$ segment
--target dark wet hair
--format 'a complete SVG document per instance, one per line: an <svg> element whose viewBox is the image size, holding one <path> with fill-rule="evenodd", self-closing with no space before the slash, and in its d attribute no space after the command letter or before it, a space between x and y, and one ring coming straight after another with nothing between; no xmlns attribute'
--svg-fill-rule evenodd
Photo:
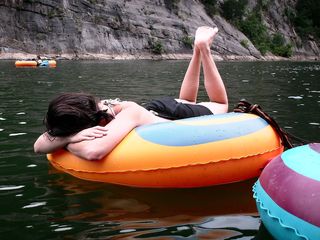
<svg viewBox="0 0 320 240"><path fill-rule="evenodd" d="M49 134L54 137L64 137L72 135L84 129L98 125L102 123L106 124L112 120L113 116L99 109L98 104L99 99L89 94L83 93L65 93L58 96L51 101L48 107L48 110L44 120L44 123Z"/></svg>

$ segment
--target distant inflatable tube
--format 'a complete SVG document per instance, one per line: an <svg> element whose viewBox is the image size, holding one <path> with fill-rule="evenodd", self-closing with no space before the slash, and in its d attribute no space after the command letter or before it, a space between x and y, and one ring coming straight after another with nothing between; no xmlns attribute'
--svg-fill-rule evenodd
<svg viewBox="0 0 320 240"><path fill-rule="evenodd" d="M19 60L15 62L15 66L18 67L35 67L37 66L37 62L36 61L28 60Z"/></svg>
<svg viewBox="0 0 320 240"><path fill-rule="evenodd" d="M36 67L38 66L37 62L38 61L32 60L18 60L16 61L15 62L15 66L18 67ZM42 60L42 62L39 66L43 66L56 67L56 61L54 60Z"/></svg>
<svg viewBox="0 0 320 240"><path fill-rule="evenodd" d="M226 114L205 116L142 126L135 129L108 155L101 160L90 161L79 158L64 150L59 151L48 155L48 159L54 167L81 179L138 187L163 188L180 188L199 187L236 182L259 176L262 170L269 161L283 151L278 135L266 121L256 115L241 113L228 113Z"/></svg>
<svg viewBox="0 0 320 240"><path fill-rule="evenodd" d="M289 149L283 153L268 164L255 184L253 189L255 198L262 222L274 238L281 240L285 239L296 240L301 239L312 240L316 240L320 239L320 142Z"/></svg>

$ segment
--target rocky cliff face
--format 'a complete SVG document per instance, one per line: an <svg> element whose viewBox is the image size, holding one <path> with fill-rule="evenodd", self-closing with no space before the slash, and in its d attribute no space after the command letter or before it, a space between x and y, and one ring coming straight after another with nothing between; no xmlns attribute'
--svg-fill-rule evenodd
<svg viewBox="0 0 320 240"><path fill-rule="evenodd" d="M192 38L197 27L203 25L218 26L220 30L213 47L218 56L224 59L234 59L238 58L257 59L264 58L247 37L220 16L208 16L202 3L195 0L90 0L1 0L0 5L0 58L34 57L36 55L43 55L66 58L85 58L89 59L100 58L180 58L191 53ZM265 15L265 20L270 33L281 32L288 40L292 41L294 48L294 57L310 57L315 58L320 55L319 47L315 41L302 42L284 16L283 11L286 4L294 4L295 0L274 0L274 6ZM250 0L250 6L254 6L256 1ZM246 46L240 43L244 40L247 42Z"/></svg>

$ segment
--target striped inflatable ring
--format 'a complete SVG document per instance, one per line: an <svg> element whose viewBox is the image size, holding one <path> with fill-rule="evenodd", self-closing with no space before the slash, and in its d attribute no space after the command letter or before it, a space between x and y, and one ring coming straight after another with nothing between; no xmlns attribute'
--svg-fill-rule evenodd
<svg viewBox="0 0 320 240"><path fill-rule="evenodd" d="M320 239L320 143L315 143L298 147L288 150L270 162L264 170L254 186L254 196L262 221L271 234L277 239L305 239L316 240Z"/></svg>
<svg viewBox="0 0 320 240"><path fill-rule="evenodd" d="M83 179L139 187L158 187L175 188L198 187L241 181L258 176L269 161L283 151L278 135L268 123L256 115L241 113L229 113L225 114L205 116L149 125L139 127L130 132L127 136L111 153L101 160L95 161L89 161L81 159L64 150L47 155L53 166L76 177Z"/></svg>

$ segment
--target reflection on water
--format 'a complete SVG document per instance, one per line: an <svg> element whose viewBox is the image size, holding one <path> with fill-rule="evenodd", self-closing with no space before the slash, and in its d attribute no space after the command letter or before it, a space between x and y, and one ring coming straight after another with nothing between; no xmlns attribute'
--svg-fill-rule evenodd
<svg viewBox="0 0 320 240"><path fill-rule="evenodd" d="M175 239L189 238L194 239L253 239L267 239L271 238L260 226L260 221L252 195L251 188L255 179L239 183L196 189L140 189L83 181L58 172L49 166L45 156L33 154L33 142L43 129L41 124L49 99L58 93L68 91L81 91L90 92L101 97L127 99L143 103L154 97L168 95L177 96L183 75L187 65L186 61L120 61L92 62L88 61L58 62L57 68L15 68L13 61L1 61L0 66L0 194L1 201L0 216L0 229L1 239L52 239L62 238L71 239L142 238ZM320 120L319 116L320 96L320 65L316 62L295 63L291 62L219 62L218 66L227 86L230 102L230 109L242 98L262 106L264 110L270 114L288 131L300 137L313 141L319 141ZM199 100L207 100L202 86Z"/></svg>
<svg viewBox="0 0 320 240"><path fill-rule="evenodd" d="M94 193L97 194L95 198L81 199L82 200L91 201L81 204L72 211L72 216L67 216L68 219L78 220L82 220L82 214L87 207L95 205L100 207L98 212L91 210L86 213L86 217L90 217L97 218L98 215L100 220L111 220L144 218L148 216L152 218L163 217L167 217L173 215L198 215L202 216L206 214L211 215L216 215L238 213L248 213L255 212L254 202L251 196L251 190L254 180L233 184L207 188L191 189L171 189L167 190L161 189L140 189L101 184L94 184L77 180L73 178L64 178L50 183L49 186L58 186L63 189L64 194L71 198ZM70 210L70 206L67 206L68 210ZM81 210L81 205L85 208ZM236 194L237 198L233 198Z"/></svg>
<svg viewBox="0 0 320 240"><path fill-rule="evenodd" d="M52 179L47 186L51 189L57 188L58 194L66 197L65 203L64 207L59 206L60 217L58 217L59 222L75 223L85 221L89 221L94 224L89 228L82 232L82 237L103 237L113 235L126 234L131 236L154 235L172 232L168 235L183 235L192 230L193 234L197 232L207 232L211 229L217 231L225 228L224 222L229 223L228 227L233 228L233 234L243 234L241 230L246 230L251 226L252 231L257 231L257 227L252 227L260 224L256 216L256 211L251 191L254 180L229 185L206 188L194 189L171 189L167 190L155 189L139 189L87 182L70 177L60 177L55 174L51 174ZM57 212L58 209L52 209L52 212ZM252 225L253 221L257 225ZM77 227L76 223L73 227Z"/></svg>

